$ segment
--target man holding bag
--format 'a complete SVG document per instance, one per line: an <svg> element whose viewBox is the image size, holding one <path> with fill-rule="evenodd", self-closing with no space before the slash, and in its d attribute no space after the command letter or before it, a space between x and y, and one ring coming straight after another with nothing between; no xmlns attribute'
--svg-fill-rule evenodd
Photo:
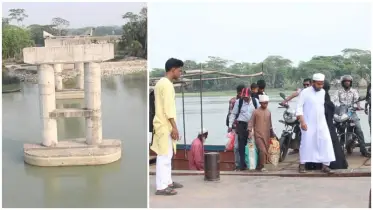
<svg viewBox="0 0 373 210"><path fill-rule="evenodd" d="M241 98L236 101L229 120L229 133L232 129L233 123L237 122L236 126L236 130L238 137L238 146L240 158L240 163L239 170L243 171L247 169L247 166L245 160L245 148L247 144L248 134L247 129L248 125L248 121L249 121L253 112L260 102L255 98L250 97L250 92L249 88L244 88L241 93Z"/></svg>

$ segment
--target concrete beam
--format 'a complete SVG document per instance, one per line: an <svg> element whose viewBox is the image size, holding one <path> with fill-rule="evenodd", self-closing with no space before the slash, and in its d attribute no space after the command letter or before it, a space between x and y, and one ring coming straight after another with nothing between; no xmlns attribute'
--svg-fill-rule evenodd
<svg viewBox="0 0 373 210"><path fill-rule="evenodd" d="M84 97L84 91L79 89L66 89L59 91L57 89L56 94L56 100L71 99L83 99Z"/></svg>
<svg viewBox="0 0 373 210"><path fill-rule="evenodd" d="M24 48L23 50L24 62L31 64L52 64L61 63L65 64L67 63L102 62L114 58L114 46L111 42L106 44L99 44L79 45L75 45L55 47L38 47Z"/></svg>
<svg viewBox="0 0 373 210"><path fill-rule="evenodd" d="M57 109L51 112L50 113L50 118L69 118L86 117L90 117L91 115L91 110L75 108L60 108L62 109Z"/></svg>

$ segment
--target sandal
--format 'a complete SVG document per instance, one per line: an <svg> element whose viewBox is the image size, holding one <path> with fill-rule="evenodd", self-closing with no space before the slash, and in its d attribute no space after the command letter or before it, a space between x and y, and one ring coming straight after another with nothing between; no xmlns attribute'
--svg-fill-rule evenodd
<svg viewBox="0 0 373 210"><path fill-rule="evenodd" d="M163 190L157 190L155 193L155 195L160 195L169 196L176 195L177 193L175 190L169 187L168 187Z"/></svg>
<svg viewBox="0 0 373 210"><path fill-rule="evenodd" d="M300 164L299 167L299 173L306 173L306 169L304 164Z"/></svg>
<svg viewBox="0 0 373 210"><path fill-rule="evenodd" d="M327 166L323 166L321 170L323 173L331 174L334 172Z"/></svg>
<svg viewBox="0 0 373 210"><path fill-rule="evenodd" d="M168 186L169 188L174 189L183 188L183 185L179 183L175 182L172 183L172 184Z"/></svg>

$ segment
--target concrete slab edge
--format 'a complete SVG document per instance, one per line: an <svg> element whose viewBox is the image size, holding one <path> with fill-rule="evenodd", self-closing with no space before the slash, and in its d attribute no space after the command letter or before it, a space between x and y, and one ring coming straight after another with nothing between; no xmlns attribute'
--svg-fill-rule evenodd
<svg viewBox="0 0 373 210"><path fill-rule="evenodd" d="M290 177L370 177L371 175L371 170L369 169L360 169L355 171L352 169L348 169L352 171L347 171L343 170L339 171L337 170L335 173L331 174L326 174L319 172L310 172L302 174L301 174L296 171L289 171L269 172L264 172L266 173L258 172L224 172L220 173L220 176L267 176ZM201 172L197 171L179 171L181 172L176 171L172 171L172 175L175 176L204 176L204 172L202 170ZM149 175L156 175L155 171L151 171L150 170Z"/></svg>
<svg viewBox="0 0 373 210"><path fill-rule="evenodd" d="M28 154L24 152L24 162L31 165L38 166L46 167L67 166L77 166L98 165L102 165L112 163L119 160L121 157L121 150L119 150L114 153L106 155L94 156L83 156L49 157L40 157L28 155Z"/></svg>
<svg viewBox="0 0 373 210"><path fill-rule="evenodd" d="M84 91L56 91L56 100L69 99L84 99Z"/></svg>

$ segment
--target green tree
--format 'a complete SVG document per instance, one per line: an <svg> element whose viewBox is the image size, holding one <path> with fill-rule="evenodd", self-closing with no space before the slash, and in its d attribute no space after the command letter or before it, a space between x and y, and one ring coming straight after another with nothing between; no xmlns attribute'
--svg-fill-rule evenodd
<svg viewBox="0 0 373 210"><path fill-rule="evenodd" d="M119 48L124 51L124 55L140 57L147 59L147 7L143 7L139 14L135 14L131 12L126 13L122 18L127 22L123 27L123 33L121 41L119 44Z"/></svg>
<svg viewBox="0 0 373 210"><path fill-rule="evenodd" d="M319 72L325 74L326 78L335 83L343 75L349 74L353 76L355 81L359 81L362 77L370 82L371 54L370 50L350 49L343 49L340 55L326 56L318 55L313 57L308 61L301 61L297 66L293 66L292 60L276 55L271 55L259 63L251 63L245 62L237 63L218 57L210 56L206 62L200 63L190 60L184 61L184 70L196 69L211 70L236 74L252 74L260 72L264 72L264 76L253 78L243 78L225 79L216 74L205 75L202 77L211 79L203 81L203 87L205 91L232 90L240 83L244 83L248 85L264 77L268 88L277 88L294 89L301 86L302 80L306 78L310 78L313 74ZM198 80L190 82L188 91L195 91L199 90L199 76L189 77L188 78ZM164 74L164 69L156 69L150 72L150 77L158 77Z"/></svg>
<svg viewBox="0 0 373 210"><path fill-rule="evenodd" d="M22 59L22 49L28 47L33 46L33 42L30 37L29 31L22 28L15 26L9 25L4 27L2 35L2 58L5 59Z"/></svg>
<svg viewBox="0 0 373 210"><path fill-rule="evenodd" d="M25 10L23 9L10 9L9 11L9 15L8 15L10 20L16 20L16 21L19 27L20 26L20 22L22 26L22 24L24 19L28 17L28 15L27 15Z"/></svg>
<svg viewBox="0 0 373 210"><path fill-rule="evenodd" d="M69 21L64 19L60 17L56 17L52 19L52 25L54 25L57 30L58 34L55 35L59 36L66 36L67 34L67 29L70 25L70 22Z"/></svg>

